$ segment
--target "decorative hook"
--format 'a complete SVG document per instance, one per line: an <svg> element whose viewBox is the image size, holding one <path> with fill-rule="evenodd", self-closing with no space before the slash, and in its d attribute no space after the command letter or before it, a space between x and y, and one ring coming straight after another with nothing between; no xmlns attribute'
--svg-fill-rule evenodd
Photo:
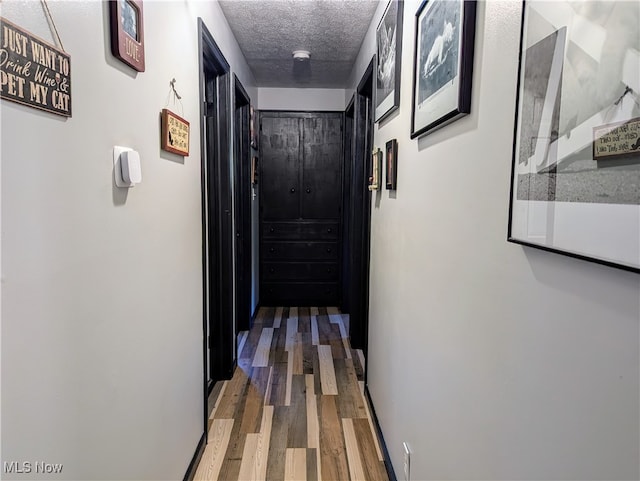
<svg viewBox="0 0 640 481"><path fill-rule="evenodd" d="M178 100L181 100L181 96L178 93L175 87L176 80L174 77L170 82L171 89L172 89L174 94Z"/></svg>
<svg viewBox="0 0 640 481"><path fill-rule="evenodd" d="M632 89L627 85L624 87L626 87L624 91L617 101L614 102L614 105L618 105L628 93L634 93Z"/></svg>

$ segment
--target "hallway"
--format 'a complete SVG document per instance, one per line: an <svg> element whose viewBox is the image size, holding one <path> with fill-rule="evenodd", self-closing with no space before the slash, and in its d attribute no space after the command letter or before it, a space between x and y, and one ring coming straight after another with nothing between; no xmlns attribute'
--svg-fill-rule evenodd
<svg viewBox="0 0 640 481"><path fill-rule="evenodd" d="M195 476L195 480L310 480L362 480L383 481L388 479L380 447L364 394L364 357L361 350L352 350L347 337L349 319L334 308L278 308L260 308L252 330L240 335L238 362L233 378L216 385L210 397L209 435L208 442Z"/></svg>

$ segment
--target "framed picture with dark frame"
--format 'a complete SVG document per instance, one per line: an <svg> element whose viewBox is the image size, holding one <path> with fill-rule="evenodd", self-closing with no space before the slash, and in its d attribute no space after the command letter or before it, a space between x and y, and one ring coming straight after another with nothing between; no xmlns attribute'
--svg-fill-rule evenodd
<svg viewBox="0 0 640 481"><path fill-rule="evenodd" d="M386 190L396 190L397 184L397 139L392 139L386 143Z"/></svg>
<svg viewBox="0 0 640 481"><path fill-rule="evenodd" d="M111 49L114 56L137 71L141 72L145 72L144 32L143 11L143 4L142 0L110 0L109 4L110 10Z"/></svg>
<svg viewBox="0 0 640 481"><path fill-rule="evenodd" d="M413 69L413 98L411 128L411 138L415 138L440 128L470 113L475 35L476 11L476 2L461 0L424 0L416 13L415 30L415 45Z"/></svg>
<svg viewBox="0 0 640 481"><path fill-rule="evenodd" d="M377 57L375 122L382 121L399 108L400 98L401 63L403 11L404 0L390 0L376 31Z"/></svg>
<svg viewBox="0 0 640 481"><path fill-rule="evenodd" d="M637 52L640 29L637 22L626 21L637 16L638 3L621 1L597 2L596 7L564 0L553 2L525 2L523 9L512 165L508 241L640 273L640 70L628 66L631 62L640 62ZM594 40L594 31L606 40L606 47ZM578 29L575 25L589 25L589 29Z"/></svg>

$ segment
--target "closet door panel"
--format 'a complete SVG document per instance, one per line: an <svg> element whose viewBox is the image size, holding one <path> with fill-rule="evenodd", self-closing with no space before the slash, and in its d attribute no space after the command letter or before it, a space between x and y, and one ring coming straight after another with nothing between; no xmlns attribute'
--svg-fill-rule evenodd
<svg viewBox="0 0 640 481"><path fill-rule="evenodd" d="M270 220L297 219L299 215L300 197L300 158L301 152L299 127L300 119L283 117L263 117L262 121L260 142L262 154L260 161L261 165L261 176L260 181L262 220Z"/></svg>
<svg viewBox="0 0 640 481"><path fill-rule="evenodd" d="M342 117L334 114L328 114L314 118L304 118L303 123L303 156L301 216L306 219L339 219L342 199Z"/></svg>

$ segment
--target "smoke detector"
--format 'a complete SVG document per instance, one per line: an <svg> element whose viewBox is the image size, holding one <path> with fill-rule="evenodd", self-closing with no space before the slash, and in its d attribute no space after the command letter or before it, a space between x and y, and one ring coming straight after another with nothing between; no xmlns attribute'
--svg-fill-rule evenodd
<svg viewBox="0 0 640 481"><path fill-rule="evenodd" d="M294 60L302 62L310 59L310 52L305 50L296 50L292 52Z"/></svg>

